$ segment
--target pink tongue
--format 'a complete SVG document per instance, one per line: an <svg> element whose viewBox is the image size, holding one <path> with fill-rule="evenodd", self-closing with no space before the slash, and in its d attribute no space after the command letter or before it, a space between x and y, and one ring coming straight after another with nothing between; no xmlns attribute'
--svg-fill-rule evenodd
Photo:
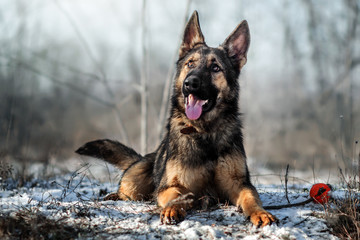
<svg viewBox="0 0 360 240"><path fill-rule="evenodd" d="M187 97L187 98L185 106L185 112L187 116L190 120L196 120L201 116L202 112L202 107L205 103L207 101L198 99L191 94Z"/></svg>

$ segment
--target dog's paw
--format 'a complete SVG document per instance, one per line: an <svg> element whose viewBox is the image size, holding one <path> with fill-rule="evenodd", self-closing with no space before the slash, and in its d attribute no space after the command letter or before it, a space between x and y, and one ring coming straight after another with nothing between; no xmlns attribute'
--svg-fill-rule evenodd
<svg viewBox="0 0 360 240"><path fill-rule="evenodd" d="M121 199L118 194L119 193L111 193L109 194L103 198L103 201L111 201L109 200L116 201L121 200Z"/></svg>
<svg viewBox="0 0 360 240"><path fill-rule="evenodd" d="M273 223L278 223L278 219L270 213L263 209L255 211L248 217L250 217L250 221L256 226L259 227L263 227L269 225L270 225Z"/></svg>
<svg viewBox="0 0 360 240"><path fill-rule="evenodd" d="M174 206L168 206L164 208L163 209L160 215L160 219L162 224L172 225L176 224L180 222L184 219L186 215L186 211L180 206L172 205Z"/></svg>

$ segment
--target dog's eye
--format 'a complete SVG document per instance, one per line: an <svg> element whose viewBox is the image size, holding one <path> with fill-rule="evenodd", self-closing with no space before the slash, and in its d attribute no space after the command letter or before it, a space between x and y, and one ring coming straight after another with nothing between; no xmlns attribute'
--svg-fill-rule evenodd
<svg viewBox="0 0 360 240"><path fill-rule="evenodd" d="M187 63L187 66L190 68L194 68L195 66L194 62L191 60Z"/></svg>
<svg viewBox="0 0 360 240"><path fill-rule="evenodd" d="M212 72L219 72L221 70L219 66L216 64L212 64L211 69Z"/></svg>

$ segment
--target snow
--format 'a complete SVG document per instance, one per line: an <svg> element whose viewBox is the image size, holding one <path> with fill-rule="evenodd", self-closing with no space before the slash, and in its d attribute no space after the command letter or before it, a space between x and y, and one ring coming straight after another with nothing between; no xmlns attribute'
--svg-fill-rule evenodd
<svg viewBox="0 0 360 240"><path fill-rule="evenodd" d="M102 183L88 177L83 173L73 173L46 180L38 179L28 183L23 188L15 188L14 180L5 181L5 190L0 190L0 216L6 216L16 217L16 213L20 211L26 211L43 214L46 218L55 220L68 225L78 224L91 230L78 238L90 237L115 239L156 239L160 238L169 239L263 239L338 239L332 235L323 218L319 217L327 213L322 206L312 203L303 206L270 211L280 220L279 225L273 225L262 228L256 228L232 205L220 205L210 210L203 211L193 210L189 212L184 221L175 226L161 225L159 218L159 209L155 203L149 202L115 201L101 201L100 193L116 191L116 185L108 183ZM285 204L286 200L283 187L274 185L259 185L257 187L264 205L272 205ZM289 199L293 203L307 199L308 191L301 188L289 186ZM335 190L334 195L343 196L343 190Z"/></svg>

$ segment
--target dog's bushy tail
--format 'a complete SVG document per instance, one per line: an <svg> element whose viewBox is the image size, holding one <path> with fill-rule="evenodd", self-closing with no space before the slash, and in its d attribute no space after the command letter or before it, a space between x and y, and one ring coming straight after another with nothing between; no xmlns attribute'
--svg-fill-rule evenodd
<svg viewBox="0 0 360 240"><path fill-rule="evenodd" d="M116 167L123 171L118 192L112 194L105 198L108 200L116 200L120 199L125 200L146 200L151 199L154 190L153 169L155 158L155 153L149 154L143 157L132 149L116 141L105 139L88 142L74 152L79 153L77 154L98 158L112 164Z"/></svg>
<svg viewBox="0 0 360 240"><path fill-rule="evenodd" d="M85 144L75 151L78 154L92 157L100 159L112 164L121 170L125 170L129 168L133 164L138 161L143 157L132 149L116 141L111 140L107 139L101 139L99 140L92 141Z"/></svg>

